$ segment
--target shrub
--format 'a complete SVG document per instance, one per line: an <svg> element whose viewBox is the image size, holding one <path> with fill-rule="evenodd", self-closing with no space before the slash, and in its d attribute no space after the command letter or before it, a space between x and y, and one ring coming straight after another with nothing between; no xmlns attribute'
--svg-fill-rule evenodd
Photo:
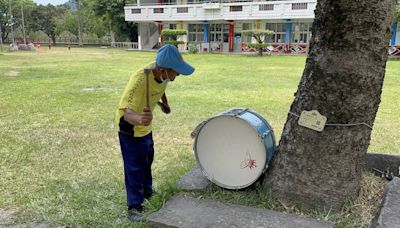
<svg viewBox="0 0 400 228"><path fill-rule="evenodd" d="M180 44L184 44L184 42L182 41L177 41L178 37L178 36L185 35L187 34L187 30L179 29L167 29L162 31L162 35L164 39L164 44L169 44L173 45L177 47Z"/></svg>
<svg viewBox="0 0 400 228"><path fill-rule="evenodd" d="M198 53L199 49L198 51L197 44L195 43L189 43L188 47L189 49L189 53L195 54Z"/></svg>
<svg viewBox="0 0 400 228"><path fill-rule="evenodd" d="M252 43L247 45L251 48L256 48L254 49L258 50L259 55L263 55L262 54L263 49L270 45L264 42L272 37L274 33L273 31L269 30L243 30L242 33L245 36L249 36L254 38L254 39L258 42L254 44Z"/></svg>
<svg viewBox="0 0 400 228"><path fill-rule="evenodd" d="M162 35L165 36L169 36L176 37L181 35L185 35L187 34L187 30L181 29L166 29L162 31Z"/></svg>
<svg viewBox="0 0 400 228"><path fill-rule="evenodd" d="M168 44L176 46L176 47L180 44L184 44L184 42L182 41L171 40L167 40L163 42L165 43L163 44Z"/></svg>

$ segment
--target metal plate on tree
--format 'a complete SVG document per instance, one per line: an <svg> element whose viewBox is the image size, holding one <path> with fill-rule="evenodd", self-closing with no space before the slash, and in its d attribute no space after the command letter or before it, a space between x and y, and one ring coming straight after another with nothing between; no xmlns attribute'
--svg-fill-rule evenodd
<svg viewBox="0 0 400 228"><path fill-rule="evenodd" d="M316 131L321 132L322 132L325 126L327 119L326 117L322 115L316 110L313 110L309 111L302 111L298 123L299 125Z"/></svg>

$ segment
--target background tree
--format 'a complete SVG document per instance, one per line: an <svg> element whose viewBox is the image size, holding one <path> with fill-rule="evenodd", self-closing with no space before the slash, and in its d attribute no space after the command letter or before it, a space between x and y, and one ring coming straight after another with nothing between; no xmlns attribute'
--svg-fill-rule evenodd
<svg viewBox="0 0 400 228"><path fill-rule="evenodd" d="M7 38L10 31L8 27L9 12L8 9L8 0L0 0L0 20L2 31L2 40L8 39Z"/></svg>
<svg viewBox="0 0 400 228"><path fill-rule="evenodd" d="M357 196L360 188L362 169L369 144L372 130L366 125L373 126L379 105L388 54L388 46L391 36L390 32L394 17L395 0L319 0L315 12L315 18L312 28L312 38L310 42L310 50L303 75L290 110L282 135L278 152L273 162L271 172L266 178L266 183L284 199L298 201L309 207L313 206L339 208L345 200ZM366 123L358 125L334 126L326 126L322 133L298 125L298 115L305 110L317 110L327 117L327 123L344 124Z"/></svg>
<svg viewBox="0 0 400 228"><path fill-rule="evenodd" d="M101 18L96 16L94 12L92 7L93 1L86 1L81 3L80 10L81 15L84 15L81 17L81 41L83 44L83 37L93 37L93 33L99 38L105 36L106 32L106 27L104 23ZM66 32L70 33L69 37L74 37L78 38L79 43L79 26L77 14L78 12L73 8L66 12L62 17L57 19L56 24L56 32L60 34Z"/></svg>
<svg viewBox="0 0 400 228"><path fill-rule="evenodd" d="M36 31L40 30L44 32L49 37L52 39L53 45L56 45L56 38L60 33L62 31L57 30L56 27L56 23L58 18L60 18L66 13L67 9L63 7L54 6L49 4L46 6L40 5L35 8L32 13L31 22L31 26L32 30Z"/></svg>
<svg viewBox="0 0 400 228"><path fill-rule="evenodd" d="M245 36L253 37L256 41L258 43L249 43L248 46L250 48L255 48L258 52L261 57L263 53L263 49L264 49L270 45L270 44L264 42L269 39L273 36L274 32L270 30L243 30L242 33Z"/></svg>
<svg viewBox="0 0 400 228"><path fill-rule="evenodd" d="M82 36L82 26L80 12L80 6L81 0L74 0L76 1L77 15L77 19L78 31L78 35L79 45L81 46L83 45Z"/></svg>
<svg viewBox="0 0 400 228"><path fill-rule="evenodd" d="M105 0L93 0L93 9L97 17L100 17L104 21L108 28L111 40L113 42L116 40L125 40L127 39L132 42L137 42L137 25L134 23L125 21L125 16L124 12L125 0L111 0L113 1Z"/></svg>
<svg viewBox="0 0 400 228"><path fill-rule="evenodd" d="M26 26L25 28L28 32L30 29L27 20L29 20L31 13L33 9L36 5L32 0L12 0L11 5L13 20L13 26L15 38L23 39L22 32L22 14L21 7L23 3L25 21ZM8 39L11 32L11 28L9 25L10 14L9 9L9 0L0 0L0 23L2 23L2 32L3 40Z"/></svg>

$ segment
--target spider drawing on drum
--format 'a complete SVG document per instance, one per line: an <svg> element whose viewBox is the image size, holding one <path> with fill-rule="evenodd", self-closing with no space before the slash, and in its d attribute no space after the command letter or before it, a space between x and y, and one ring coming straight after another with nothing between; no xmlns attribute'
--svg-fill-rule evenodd
<svg viewBox="0 0 400 228"><path fill-rule="evenodd" d="M244 169L248 167L250 170L257 167L256 162L256 160L252 159L251 158L250 152L249 154L247 151L246 155L247 155L244 161L243 160L240 166L242 170L243 169Z"/></svg>

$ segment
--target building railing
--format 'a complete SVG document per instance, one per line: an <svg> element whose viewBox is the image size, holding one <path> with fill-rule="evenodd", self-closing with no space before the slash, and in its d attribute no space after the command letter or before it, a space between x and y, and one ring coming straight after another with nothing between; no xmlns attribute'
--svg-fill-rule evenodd
<svg viewBox="0 0 400 228"><path fill-rule="evenodd" d="M272 43L271 45L263 49L263 52L267 53L276 54L296 54L303 55L308 53L309 44L299 44L291 43L293 44L277 43ZM247 43L242 43L241 46L241 52L259 52L254 48L249 48Z"/></svg>
<svg viewBox="0 0 400 228"><path fill-rule="evenodd" d="M106 40L94 39L83 39L82 42L83 45L110 45L110 42ZM76 39L61 38L57 38L56 41L56 45L61 45L65 44L78 45L79 41ZM47 45L49 42L53 45L54 45L52 40L46 39L27 39L26 42L29 43L34 43ZM18 46L18 44L22 44L24 43L23 39L18 37L14 39L15 42ZM12 43L11 37L3 40L3 43Z"/></svg>
<svg viewBox="0 0 400 228"><path fill-rule="evenodd" d="M272 19L285 19L289 18L294 19L314 19L314 10L317 4L316 0L298 0L296 1L266 1L248 2L250 1L240 2L236 1L232 2L208 2L193 4L165 5L159 5L155 4L146 6L140 4L138 5L127 5L125 8L125 19L128 21L179 21L194 20L198 21L203 20L246 20L263 19L267 18ZM188 8L184 10L180 9L183 7Z"/></svg>
<svg viewBox="0 0 400 228"><path fill-rule="evenodd" d="M388 52L389 56L392 57L400 57L400 45L398 46L390 46Z"/></svg>
<svg viewBox="0 0 400 228"><path fill-rule="evenodd" d="M118 48L125 48L134 49L138 49L138 43L136 42L111 42L111 47Z"/></svg>

